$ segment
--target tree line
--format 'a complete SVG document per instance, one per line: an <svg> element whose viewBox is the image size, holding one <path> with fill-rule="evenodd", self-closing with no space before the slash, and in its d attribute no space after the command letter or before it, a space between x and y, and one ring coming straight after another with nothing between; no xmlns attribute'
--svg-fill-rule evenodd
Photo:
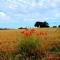
<svg viewBox="0 0 60 60"><path fill-rule="evenodd" d="M48 23L49 22L43 21L45 22L40 22L39 21L35 22L35 25L33 26L41 28L47 27L50 27ZM53 28L56 28L57 26L53 26ZM60 25L58 25L59 28L60 26Z"/></svg>

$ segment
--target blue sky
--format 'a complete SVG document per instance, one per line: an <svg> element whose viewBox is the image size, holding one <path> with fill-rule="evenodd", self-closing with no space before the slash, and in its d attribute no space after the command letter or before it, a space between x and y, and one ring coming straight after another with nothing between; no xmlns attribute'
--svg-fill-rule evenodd
<svg viewBox="0 0 60 60"><path fill-rule="evenodd" d="M60 0L0 0L0 29L2 27L3 28L7 27L8 28L13 28L24 27L22 26L27 27L33 27L35 22L38 21L47 21L48 22L50 26L57 25L59 25L60 23Z"/></svg>

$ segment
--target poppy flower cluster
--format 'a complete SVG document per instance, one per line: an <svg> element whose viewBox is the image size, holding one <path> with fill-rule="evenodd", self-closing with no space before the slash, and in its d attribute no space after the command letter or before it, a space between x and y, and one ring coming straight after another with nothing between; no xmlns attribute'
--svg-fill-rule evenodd
<svg viewBox="0 0 60 60"><path fill-rule="evenodd" d="M23 31L21 32L24 36L28 37L32 35L32 32L28 30L27 31Z"/></svg>
<svg viewBox="0 0 60 60"><path fill-rule="evenodd" d="M31 29L29 30L30 29L21 31L22 36L21 34L21 36L24 38L21 39L26 40L24 41L31 39L29 38L36 39L45 43L45 40L47 40L47 36L48 36L47 32L42 32L36 29ZM43 47L45 46L43 45L42 43Z"/></svg>
<svg viewBox="0 0 60 60"><path fill-rule="evenodd" d="M39 31L40 30L34 29L29 29L21 31L21 35L18 37L22 37L21 36L23 37L19 39L20 41L20 45L19 43L18 50L22 53L20 54L24 53L29 55L28 56L32 54L34 55L35 53L39 56L43 56L44 53L45 55L45 51L42 46L43 44L42 45L43 42L41 38L41 36L47 35L47 33Z"/></svg>
<svg viewBox="0 0 60 60"><path fill-rule="evenodd" d="M21 33L27 37L32 36L33 32L34 33L38 36L47 36L47 32L41 32L37 30L33 29L29 30L25 30L21 32Z"/></svg>

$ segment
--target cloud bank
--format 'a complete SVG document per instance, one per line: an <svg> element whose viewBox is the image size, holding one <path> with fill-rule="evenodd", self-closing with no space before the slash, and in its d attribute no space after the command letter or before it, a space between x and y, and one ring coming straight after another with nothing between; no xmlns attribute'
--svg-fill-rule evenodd
<svg viewBox="0 0 60 60"><path fill-rule="evenodd" d="M47 21L51 23L51 22L60 22L60 0L0 0L0 23L6 23L7 22L7 23L21 24L22 27L22 23L23 25L25 24L25 25L29 26L29 24L31 24L31 27L35 21ZM32 23L32 24L31 23Z"/></svg>

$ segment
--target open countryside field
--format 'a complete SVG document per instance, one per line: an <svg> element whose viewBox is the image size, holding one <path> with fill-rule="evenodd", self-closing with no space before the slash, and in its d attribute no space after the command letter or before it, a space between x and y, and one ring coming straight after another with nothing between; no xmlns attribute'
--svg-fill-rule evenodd
<svg viewBox="0 0 60 60"><path fill-rule="evenodd" d="M0 50L3 49L4 50L6 48L12 48L13 47L14 48L18 43L17 36L18 38L22 30L15 29L17 30L0 30ZM54 41L60 41L60 28L39 28L35 30L39 30L41 32L46 32L47 34L47 36L45 36L47 38L43 39L43 40L47 43L46 44L53 42L52 41L56 42ZM42 38L44 38L44 37L43 35ZM5 45L6 45L6 46L5 47Z"/></svg>
<svg viewBox="0 0 60 60"><path fill-rule="evenodd" d="M22 36L21 32L26 30L22 29L16 29L14 30L0 30L0 51L8 52L12 52L16 51L16 48L20 42L18 41L21 40L25 38L21 38L21 34ZM37 31L38 32L34 32L36 33L32 35L34 35L37 33L38 38L42 40L39 42L43 42L42 45L43 48L46 49L48 49L46 48L53 46L51 44L53 43L60 42L60 28L35 28L33 29ZM39 36L39 32L43 34L41 34ZM30 28L29 30L31 30ZM26 31L28 31L27 29ZM36 38L35 36L34 38ZM18 39L19 37L19 40Z"/></svg>

